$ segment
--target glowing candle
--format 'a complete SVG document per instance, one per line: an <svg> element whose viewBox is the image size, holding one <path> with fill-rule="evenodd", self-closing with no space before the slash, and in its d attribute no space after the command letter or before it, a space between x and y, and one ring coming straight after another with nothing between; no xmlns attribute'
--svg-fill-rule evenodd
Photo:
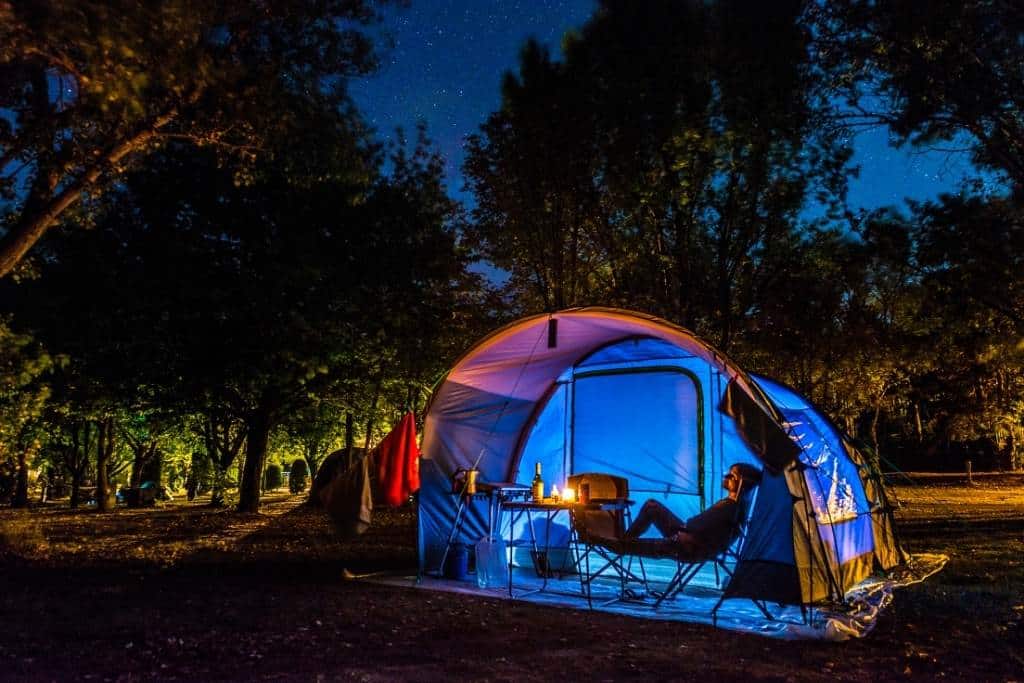
<svg viewBox="0 0 1024 683"><path fill-rule="evenodd" d="M562 492L562 498L563 502L570 503L575 502L575 491L570 488L564 488Z"/></svg>
<svg viewBox="0 0 1024 683"><path fill-rule="evenodd" d="M551 498L555 500L559 500L560 498L560 494L557 485L553 484L552 487L551 494Z"/></svg>

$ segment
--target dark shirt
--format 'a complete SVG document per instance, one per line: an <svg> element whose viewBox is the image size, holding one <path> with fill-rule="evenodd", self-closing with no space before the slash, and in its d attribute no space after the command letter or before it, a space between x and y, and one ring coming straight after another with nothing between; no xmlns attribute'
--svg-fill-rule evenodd
<svg viewBox="0 0 1024 683"><path fill-rule="evenodd" d="M684 532L700 539L705 548L717 551L728 545L736 520L737 502L730 498L724 498L703 512L689 519L686 524Z"/></svg>

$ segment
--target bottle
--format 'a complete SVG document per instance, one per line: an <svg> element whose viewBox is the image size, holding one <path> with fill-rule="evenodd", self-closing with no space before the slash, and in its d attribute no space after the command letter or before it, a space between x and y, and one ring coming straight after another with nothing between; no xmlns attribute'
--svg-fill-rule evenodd
<svg viewBox="0 0 1024 683"><path fill-rule="evenodd" d="M505 586L508 580L509 562L503 539L488 536L482 539L475 545L475 556L478 588L501 588Z"/></svg>
<svg viewBox="0 0 1024 683"><path fill-rule="evenodd" d="M535 475L532 481L531 491L533 499L538 502L543 500L544 496L544 483L541 474L541 465L538 461L535 465Z"/></svg>

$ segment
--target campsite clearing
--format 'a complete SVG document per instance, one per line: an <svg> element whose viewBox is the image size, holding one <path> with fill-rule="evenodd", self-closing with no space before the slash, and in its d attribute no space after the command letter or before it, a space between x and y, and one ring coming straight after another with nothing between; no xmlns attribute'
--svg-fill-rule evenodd
<svg viewBox="0 0 1024 683"><path fill-rule="evenodd" d="M264 514L247 516L179 502L153 510L119 510L110 516L51 507L26 513L0 511L0 563L5 587L0 593L0 676L5 680L75 679L116 680L173 680L334 679L363 681L489 679L501 681L663 679L701 676L705 680L1024 680L1024 476L979 477L973 486L951 477L919 477L917 486L897 486L899 530L908 551L949 553L949 566L923 584L901 590L869 638L842 643L782 642L690 624L654 621L342 581L342 567L354 572L415 567L413 513L377 511L371 531L354 543L334 539L321 512L298 505L299 498L279 496L268 499Z"/></svg>

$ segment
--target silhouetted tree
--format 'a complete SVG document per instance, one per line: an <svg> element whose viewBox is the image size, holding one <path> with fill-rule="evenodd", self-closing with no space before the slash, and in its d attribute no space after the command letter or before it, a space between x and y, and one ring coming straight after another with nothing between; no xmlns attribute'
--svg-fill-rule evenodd
<svg viewBox="0 0 1024 683"><path fill-rule="evenodd" d="M7 275L37 240L83 197L100 194L132 163L168 140L185 140L249 158L263 150L269 136L289 125L290 104L297 99L318 99L346 105L344 78L369 71L375 64L370 42L361 29L375 17L370 0L283 0L272 3L237 0L209 4L178 0L155 4L124 1L11 0L0 3L0 107L16 115L0 119L0 190L18 205L4 220L5 233L0 240L0 277ZM26 192L15 187L27 171Z"/></svg>

